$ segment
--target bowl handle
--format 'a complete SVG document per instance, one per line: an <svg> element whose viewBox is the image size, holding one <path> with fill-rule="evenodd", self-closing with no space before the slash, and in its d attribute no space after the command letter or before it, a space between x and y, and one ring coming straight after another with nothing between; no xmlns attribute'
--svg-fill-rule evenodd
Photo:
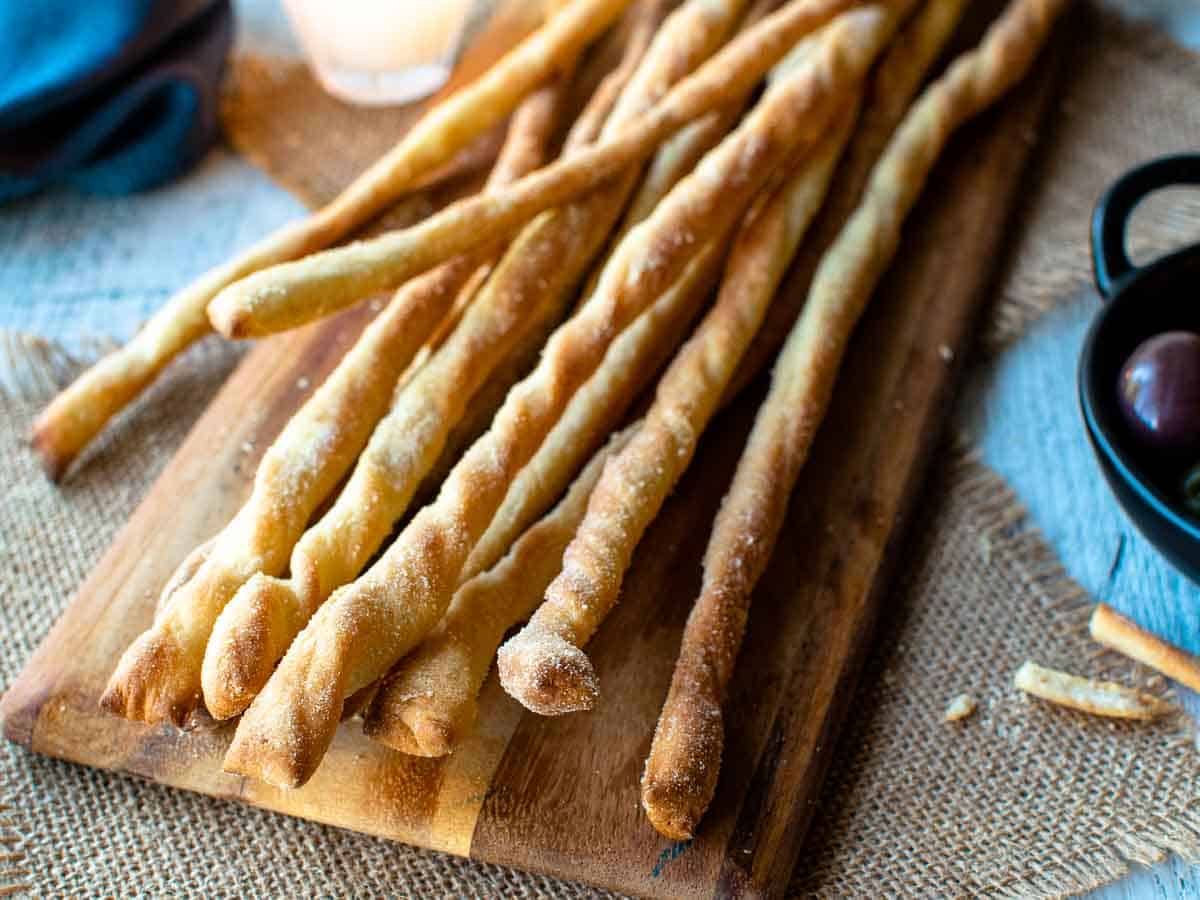
<svg viewBox="0 0 1200 900"><path fill-rule="evenodd" d="M1175 185L1200 184L1200 154L1181 154L1158 158L1130 170L1118 179L1100 198L1093 213L1091 227L1091 244L1095 282L1104 299L1111 297L1116 283L1135 268L1127 254L1125 237L1128 220L1136 206L1149 194L1159 189Z"/></svg>

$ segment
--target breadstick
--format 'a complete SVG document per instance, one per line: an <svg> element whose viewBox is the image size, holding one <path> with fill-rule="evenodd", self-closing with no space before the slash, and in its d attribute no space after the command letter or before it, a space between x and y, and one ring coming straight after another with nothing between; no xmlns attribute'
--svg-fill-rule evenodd
<svg viewBox="0 0 1200 900"><path fill-rule="evenodd" d="M391 151L381 158L325 207L307 218L281 228L225 264L212 269L171 298L128 344L95 364L55 399L33 424L32 440L50 477L57 480L78 453L114 415L140 393L172 358L211 330L205 307L223 288L256 271L331 245L359 228L478 137L503 120L534 87L548 79L615 20L630 0L578 0L535 31L480 77L429 111ZM457 256L451 252L437 262ZM397 288L406 278L390 285Z"/></svg>
<svg viewBox="0 0 1200 900"><path fill-rule="evenodd" d="M762 318L801 238L823 200L831 175L858 111L856 102L845 105L815 151L779 189L759 202L733 245L716 302L658 382L655 400L632 442L608 464L589 502L587 514L562 558L562 570L546 590L545 600L522 630L503 645L498 654L498 670L503 688L528 709L546 716L591 708L599 694L595 673L582 649L615 604L626 569L643 534L690 463L700 437L717 407L724 389Z"/></svg>
<svg viewBox="0 0 1200 900"><path fill-rule="evenodd" d="M610 118L620 96L639 67L659 28L667 7L667 0L642 0L632 7L627 15L632 17L623 53L617 65L604 76L572 125L564 142L563 156L595 141L600 135L605 124Z"/></svg>
<svg viewBox="0 0 1200 900"><path fill-rule="evenodd" d="M467 579L490 568L503 556L517 537L560 495L589 452L617 427L634 401L678 346L716 281L725 248L723 237L705 246L676 283L614 341L597 371L574 395L563 414L532 459L522 469L509 488L504 501L468 558L461 578Z"/></svg>
<svg viewBox="0 0 1200 900"><path fill-rule="evenodd" d="M1194 690L1200 691L1200 659L1160 638L1101 602L1095 609L1089 621L1089 632L1094 640L1158 671Z"/></svg>
<svg viewBox="0 0 1200 900"><path fill-rule="evenodd" d="M727 404L774 358L796 319L821 257L837 238L859 201L873 168L929 72L946 47L962 15L967 0L926 0L921 9L902 27L871 77L859 122L842 158L823 208L798 251L788 278L789 290L776 297L726 393L723 404Z"/></svg>
<svg viewBox="0 0 1200 900"><path fill-rule="evenodd" d="M1014 686L1020 690L1044 700L1089 714L1121 719L1150 720L1167 714L1176 709L1169 702L1153 694L1113 682L1090 679L1042 666L1027 660L1014 674Z"/></svg>
<svg viewBox="0 0 1200 900"><path fill-rule="evenodd" d="M675 86L659 103L598 144L578 151L501 191L479 195L458 202L413 227L269 268L228 286L208 306L213 325L227 337L254 337L289 329L332 313L480 243L512 232L541 211L568 202L651 155L663 141L691 121L742 96L804 36L855 4L857 0L796 0L735 38L695 73Z"/></svg>
<svg viewBox="0 0 1200 900"><path fill-rule="evenodd" d="M490 568L502 557L516 538L561 494L590 452L617 426L632 403L673 352L712 286L725 249L723 237L709 242L679 280L612 344L601 366L572 400L563 416L528 465L521 470L484 535L472 552L463 574L464 580ZM735 104L684 129L657 151L624 216L618 239L649 215L660 199L727 133L741 108ZM597 269L583 295L592 295L602 269ZM752 22L763 14L758 8L746 16Z"/></svg>
<svg viewBox="0 0 1200 900"><path fill-rule="evenodd" d="M619 215L633 178L623 175L619 184L567 206L544 213L521 233L455 334L401 394L395 407L377 428L352 477L333 507L293 550L288 581L261 574L252 579L221 614L205 654L203 670L204 701L214 717L225 718L241 713L262 687L286 649L320 604L337 588L353 580L388 535L439 454L453 425L462 417L466 403L532 322L531 310L541 308L543 319L562 309ZM695 21L700 2L690 3L669 18L613 110L605 129L650 106L666 87L710 53L724 36L723 20L733 23L743 0L721 0L700 24ZM586 140L586 132L576 130L572 139Z"/></svg>
<svg viewBox="0 0 1200 900"><path fill-rule="evenodd" d="M371 569L320 607L243 717L225 760L226 769L281 785L300 785L311 776L333 737L345 697L384 674L392 664L415 646L444 613L468 556L504 497L511 480L537 449L575 391L595 369L612 339L679 275L704 228L718 231L737 218L772 168L788 154L813 143L852 81L865 70L888 17L870 6L840 16L808 63L767 92L744 122L663 199L651 217L632 231L615 251L593 297L549 340L537 370L512 390L488 433L473 445L447 479L436 501L420 511Z"/></svg>
<svg viewBox="0 0 1200 900"><path fill-rule="evenodd" d="M751 593L773 549L796 478L827 405L844 349L855 323L897 247L902 221L913 205L942 147L956 127L991 104L1025 74L1068 0L1013 0L977 49L962 56L922 94L897 131L874 170L860 206L821 263L802 312L776 364L769 395L760 408L732 484L716 518L704 560L702 590L685 627L680 653L643 776L641 800L653 825L662 834L679 839L691 836L715 792L723 739L721 705L745 629Z"/></svg>
<svg viewBox="0 0 1200 900"><path fill-rule="evenodd" d="M166 719L180 724L192 713L201 694L201 664L214 622L229 599L256 572L279 573L311 516L352 465L390 403L395 383L459 293L469 290L479 260L466 254L406 284L367 329L325 382L290 420L261 461L249 500L221 533L185 560L164 591L153 625L125 652L100 702L107 710L134 719L156 722ZM559 89L549 86L534 93L520 108L488 182L498 186L537 166L542 159L533 147L552 133Z"/></svg>
<svg viewBox="0 0 1200 900"><path fill-rule="evenodd" d="M559 569L561 556L586 510L588 498L606 460L626 443L635 425L615 435L589 462L556 507L524 533L495 567L466 581L456 592L448 610L433 632L385 678L364 719L365 734L410 755L437 757L448 754L473 725L476 717L476 700L506 629L529 614Z"/></svg>

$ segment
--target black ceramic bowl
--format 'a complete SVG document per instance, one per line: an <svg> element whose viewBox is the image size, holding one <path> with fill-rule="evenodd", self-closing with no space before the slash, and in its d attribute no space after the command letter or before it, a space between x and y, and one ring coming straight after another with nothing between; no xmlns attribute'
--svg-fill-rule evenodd
<svg viewBox="0 0 1200 900"><path fill-rule="evenodd" d="M1128 219L1140 200L1157 189L1175 185L1200 184L1200 153L1159 158L1126 173L1100 198L1092 219L1092 256L1096 283L1105 305L1092 324L1083 349L1078 373L1080 404L1089 437L1109 486L1129 517L1166 558L1190 578L1200 584L1200 518L1188 511L1182 502L1180 466L1168 465L1138 445L1118 406L1118 376L1125 361L1142 340L1168 330L1200 331L1200 244L1193 245L1138 268L1128 258L1125 236Z"/></svg>

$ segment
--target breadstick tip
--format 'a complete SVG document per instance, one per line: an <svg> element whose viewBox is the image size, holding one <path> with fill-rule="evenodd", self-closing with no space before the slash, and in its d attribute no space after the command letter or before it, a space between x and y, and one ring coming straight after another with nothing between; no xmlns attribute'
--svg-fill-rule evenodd
<svg viewBox="0 0 1200 900"><path fill-rule="evenodd" d="M166 721L183 728L200 702L190 659L184 649L166 633L152 629L142 634L123 654L100 699L100 705L107 712L130 719L155 724Z"/></svg>
<svg viewBox="0 0 1200 900"><path fill-rule="evenodd" d="M232 340L248 338L254 336L249 312L231 290L236 284L222 291L208 304L207 313L210 323L216 331L226 338Z"/></svg>
<svg viewBox="0 0 1200 900"><path fill-rule="evenodd" d="M216 620L205 653L201 674L204 702L215 719L228 719L242 713L266 683L287 647L281 646L278 636L287 636L286 610L296 603L290 584L258 572L239 589Z"/></svg>
<svg viewBox="0 0 1200 900"><path fill-rule="evenodd" d="M528 709L541 715L551 716L593 708L599 696L598 680L589 659L581 650L558 635L530 624L503 645L497 654L497 664L501 683L506 692Z"/></svg>
<svg viewBox="0 0 1200 900"><path fill-rule="evenodd" d="M325 728L326 718L318 713L316 723L302 711L289 715L262 716L257 719L243 718L224 757L222 767L225 772L254 778L281 788L291 789L301 787L311 778L323 757L332 739L332 732ZM260 694L249 710L254 712L257 703L263 702L269 709L276 705L274 699ZM332 720L335 725L340 719L341 703ZM325 696L321 703L327 703L330 698Z"/></svg>
<svg viewBox="0 0 1200 900"><path fill-rule="evenodd" d="M398 704L386 709L386 714L376 711L379 707L371 710L364 719L363 730L367 736L407 755L434 758L449 755L459 741L460 736L454 722L432 710L410 703ZM474 700L472 698L470 711L465 713L468 723L473 722L476 716Z"/></svg>
<svg viewBox="0 0 1200 900"><path fill-rule="evenodd" d="M32 425L29 436L29 441L39 460L42 468L48 479L55 483L59 482L76 455L63 446L59 417L53 403L37 416Z"/></svg>
<svg viewBox="0 0 1200 900"><path fill-rule="evenodd" d="M443 631L430 638L411 656L405 659L384 682L364 716L363 730L369 737L406 754L427 757L440 757L450 754L461 739L471 731L477 718L477 693L480 685L472 678L471 648L456 637Z"/></svg>
<svg viewBox="0 0 1200 900"><path fill-rule="evenodd" d="M668 702L658 724L642 778L642 805L653 827L664 836L677 841L691 838L715 795L722 755L724 726L720 705L701 693L693 692L685 705Z"/></svg>

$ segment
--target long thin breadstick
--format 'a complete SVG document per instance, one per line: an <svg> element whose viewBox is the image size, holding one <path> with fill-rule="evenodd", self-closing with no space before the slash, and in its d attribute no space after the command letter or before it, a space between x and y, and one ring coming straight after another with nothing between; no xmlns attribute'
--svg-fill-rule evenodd
<svg viewBox="0 0 1200 900"><path fill-rule="evenodd" d="M204 701L214 716L225 718L241 713L262 687L291 642L322 602L336 589L354 579L389 534L441 450L450 431L465 411L465 404L531 324L531 309L561 310L619 216L633 179L622 175L621 184L561 208L544 213L522 232L450 341L402 392L395 407L378 427L353 475L332 509L295 547L287 581L261 574L249 581L220 616L205 654L203 670ZM667 21L612 112L606 130L653 103L670 83L710 53L723 37L722 19L734 20L743 0L722 0L713 12L711 0L705 0L710 9L701 29L694 21L698 1L684 7ZM576 129L568 142L587 140L587 130Z"/></svg>
<svg viewBox="0 0 1200 900"><path fill-rule="evenodd" d="M701 593L689 617L675 670L643 775L642 801L653 826L664 835L679 839L691 836L715 792L723 742L722 701L744 633L751 593L773 550L796 479L826 408L847 341L876 284L896 252L902 223L953 129L994 102L1025 74L1068 0L1013 0L977 49L959 58L916 102L876 166L860 206L821 263L807 301L775 367L770 393L760 408L732 484L716 518L706 552Z"/></svg>
<svg viewBox="0 0 1200 900"><path fill-rule="evenodd" d="M615 435L589 462L556 507L525 532L496 566L464 583L457 591L445 615L431 635L385 679L364 719L364 732L371 737L407 754L431 757L447 755L475 723L477 697L505 631L530 613L559 569L561 556L586 511L588 498L607 458L624 446L636 425Z"/></svg>
<svg viewBox="0 0 1200 900"><path fill-rule="evenodd" d="M465 564L462 577L470 578L495 564L524 530L560 495L589 452L620 424L630 406L678 346L715 283L724 254L724 240L718 239L704 247L678 281L615 340L595 374L579 389L539 449L514 480L503 502Z"/></svg>
<svg viewBox="0 0 1200 900"><path fill-rule="evenodd" d="M724 239L714 239L702 249L682 278L614 342L600 368L578 392L533 459L521 470L488 528L472 552L463 572L464 580L491 567L502 557L515 539L560 495L588 455L620 422L631 404L671 355L711 289L724 255ZM649 166L626 211L618 239L648 216L657 204L729 130L741 107L733 105L686 128L660 148ZM746 17L751 23L766 13L761 2ZM597 269L584 296L591 295L603 269Z"/></svg>
<svg viewBox="0 0 1200 900"><path fill-rule="evenodd" d="M458 295L470 291L477 268L487 268L476 255L462 255L404 286L368 328L330 376L292 418L260 462L250 498L226 528L186 560L164 590L152 627L137 639L123 656L100 702L108 710L129 718L180 723L190 715L200 697L202 661L213 623L229 599L256 572L279 573L311 516L349 469L390 404L395 384ZM519 110L488 182L499 187L540 164L553 128L559 89L550 85L533 94Z"/></svg>
<svg viewBox="0 0 1200 900"><path fill-rule="evenodd" d="M842 158L824 206L799 249L788 275L788 288L774 302L727 389L723 404L727 404L774 358L795 321L821 259L839 235L858 204L873 169L936 61L941 56L961 17L967 0L928 0L902 28L871 76L860 120Z"/></svg>
<svg viewBox="0 0 1200 900"><path fill-rule="evenodd" d="M225 759L226 769L281 785L300 785L311 776L333 737L345 698L380 676L426 635L445 611L467 559L519 470L533 455L575 391L597 367L610 341L677 277L695 251L695 236L736 219L774 167L789 153L813 144L840 100L869 64L874 36L881 32L887 16L870 6L838 17L818 51L788 79L770 89L744 122L663 199L651 217L632 231L615 251L593 296L549 341L536 371L512 390L488 433L473 445L447 479L436 501L420 511L369 571L330 597L294 642L266 686L244 714Z"/></svg>
<svg viewBox="0 0 1200 900"><path fill-rule="evenodd" d="M549 78L614 21L630 0L578 0L548 21L481 76L424 115L403 139L319 212L276 231L230 261L215 268L172 297L128 344L101 360L59 395L33 424L32 439L48 474L56 480L107 421L141 392L173 357L211 330L205 307L223 288L255 271L326 247L359 228L476 138L503 120L532 89ZM440 262L458 255L450 252ZM392 283L395 288L408 278Z"/></svg>
<svg viewBox="0 0 1200 900"><path fill-rule="evenodd" d="M501 191L461 200L416 226L258 272L223 290L209 305L210 320L227 337L253 337L286 330L331 313L397 283L475 245L513 231L543 210L569 201L651 155L663 141L691 121L746 94L801 38L855 4L858 0L796 0L735 38L695 73L675 86L659 103L595 146L579 151Z"/></svg>
<svg viewBox="0 0 1200 900"><path fill-rule="evenodd" d="M625 572L642 535L690 463L698 443L764 314L803 234L822 203L832 173L857 113L857 103L848 103L812 155L801 162L794 176L756 206L733 246L716 302L658 382L655 401L630 444L610 462L591 497L586 516L563 558L562 570L547 589L545 600L522 630L502 646L497 667L504 690L528 708L546 716L591 708L600 693L594 671L582 649L615 604Z"/></svg>
<svg viewBox="0 0 1200 900"><path fill-rule="evenodd" d="M1162 673L1195 691L1200 691L1200 658L1177 647L1150 632L1105 604L1100 602L1095 609L1089 621L1089 632L1094 640Z"/></svg>

